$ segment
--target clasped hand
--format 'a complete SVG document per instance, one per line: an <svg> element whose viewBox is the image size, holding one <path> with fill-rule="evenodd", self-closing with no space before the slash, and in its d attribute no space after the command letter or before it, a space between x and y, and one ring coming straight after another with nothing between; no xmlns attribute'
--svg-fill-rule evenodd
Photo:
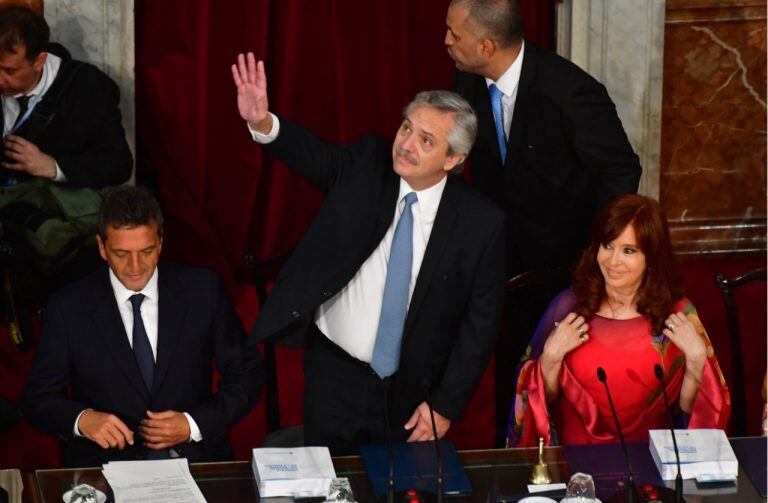
<svg viewBox="0 0 768 503"><path fill-rule="evenodd" d="M12 170L25 172L33 176L48 178L53 178L57 175L56 166L56 162L53 157L43 152L33 143L19 136L13 135L7 135L4 140L5 155L6 159L2 164L3 167Z"/></svg>
<svg viewBox="0 0 768 503"><path fill-rule="evenodd" d="M190 435L190 427L185 414L171 410L162 412L147 411L148 418L141 421L139 433L144 440L144 445L153 450L159 450L189 441ZM126 445L134 445L134 433L127 427L123 421L113 414L86 409L80 417L77 426L82 435L96 443L104 449L113 448L124 449Z"/></svg>

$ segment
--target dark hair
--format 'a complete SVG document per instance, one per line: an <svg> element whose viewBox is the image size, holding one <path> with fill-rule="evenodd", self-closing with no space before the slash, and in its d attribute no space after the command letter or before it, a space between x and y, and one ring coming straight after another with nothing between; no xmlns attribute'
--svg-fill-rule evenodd
<svg viewBox="0 0 768 503"><path fill-rule="evenodd" d="M160 205L148 189L144 187L138 187L125 185L103 188L99 215L98 232L102 240L107 240L107 227L134 227L153 224L157 225L158 233L162 237L163 229L163 217Z"/></svg>
<svg viewBox="0 0 768 503"><path fill-rule="evenodd" d="M674 270L674 261L668 223L658 202L650 198L632 194L621 196L609 203L598 217L593 228L589 246L584 252L573 273L573 289L577 297L576 313L590 319L599 309L606 297L605 282L597 261L597 254L600 247L614 240L630 224L635 232L638 248L645 254L646 268L636 297L637 311L650 319L655 334L661 333L664 321L670 313L674 303L681 296L678 280Z"/></svg>
<svg viewBox="0 0 768 503"><path fill-rule="evenodd" d="M453 0L450 5L461 5L468 9L469 18L474 24L478 30L477 36L494 40L502 47L508 47L519 42L523 37L522 17L518 0Z"/></svg>
<svg viewBox="0 0 768 503"><path fill-rule="evenodd" d="M48 25L44 18L27 7L13 6L0 9L0 52L8 52L16 54L22 45L26 48L26 60L32 61L45 50L49 42L50 32Z"/></svg>

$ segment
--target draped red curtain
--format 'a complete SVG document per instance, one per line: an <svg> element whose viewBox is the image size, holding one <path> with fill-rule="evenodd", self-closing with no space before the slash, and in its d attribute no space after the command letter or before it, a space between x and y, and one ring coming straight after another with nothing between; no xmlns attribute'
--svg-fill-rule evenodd
<svg viewBox="0 0 768 503"><path fill-rule="evenodd" d="M291 250L298 242L323 199L322 192L278 164L254 145L237 111L236 96L229 68L239 52L252 51L266 63L271 111L300 122L325 140L343 143L370 131L391 137L399 123L402 107L420 90L452 87L453 65L443 46L447 0L232 0L217 2L210 0L136 0L136 63L137 135L146 152L145 163L150 166L167 219L164 258L213 268L220 273L234 298L246 327L251 327L258 310L253 289L245 281L242 268L244 254L251 253L259 260ZM453 430L460 446L490 446L492 435L492 384L487 375L464 422ZM284 350L279 356L283 417L289 422L299 422L303 385L299 353ZM527 37L546 47L551 46L552 0L522 0ZM248 457L248 448L261 441L263 410L259 407L234 431L239 457ZM140 164L138 183L147 167Z"/></svg>

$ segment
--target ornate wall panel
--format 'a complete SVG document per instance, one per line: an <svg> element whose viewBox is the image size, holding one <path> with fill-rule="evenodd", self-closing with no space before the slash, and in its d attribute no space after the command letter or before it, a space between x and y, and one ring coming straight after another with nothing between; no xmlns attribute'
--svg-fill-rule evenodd
<svg viewBox="0 0 768 503"><path fill-rule="evenodd" d="M666 7L660 171L660 200L669 218L677 251L686 254L702 254L765 251L766 244L766 2L742 0L719 1L705 0L667 0Z"/></svg>

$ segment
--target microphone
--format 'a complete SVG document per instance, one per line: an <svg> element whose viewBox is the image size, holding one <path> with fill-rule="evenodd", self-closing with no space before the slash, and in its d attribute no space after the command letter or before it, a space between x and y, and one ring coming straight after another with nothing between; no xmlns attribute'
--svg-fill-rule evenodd
<svg viewBox="0 0 768 503"><path fill-rule="evenodd" d="M683 481L681 473L681 467L678 448L675 433L672 413L666 391L666 384L664 380L663 370L660 364L654 364L654 374L661 384L664 400L668 415L670 424L670 427L676 459L677 469L677 475L675 481L675 495L677 503L682 503L685 501L683 497Z"/></svg>
<svg viewBox="0 0 768 503"><path fill-rule="evenodd" d="M389 394L389 388L390 382L388 378L383 379L384 395L384 411L387 448L389 467L387 486L387 494L386 499L387 503L394 503L394 455L393 451L390 427L388 404Z"/></svg>
<svg viewBox="0 0 768 503"><path fill-rule="evenodd" d="M430 403L430 397L428 385L424 385L425 401L429 409L434 439L437 467L437 503L442 503L443 499L443 477L442 460L439 446L438 437L435 420L434 411Z"/></svg>
<svg viewBox="0 0 768 503"><path fill-rule="evenodd" d="M633 503L636 499L636 490L634 480L632 467L626 444L620 426L618 417L612 398L607 382L607 376L605 371L602 367L598 367L597 372L598 380L603 383L606 393L611 411L617 430L622 447L628 470L626 497L626 503Z"/></svg>

